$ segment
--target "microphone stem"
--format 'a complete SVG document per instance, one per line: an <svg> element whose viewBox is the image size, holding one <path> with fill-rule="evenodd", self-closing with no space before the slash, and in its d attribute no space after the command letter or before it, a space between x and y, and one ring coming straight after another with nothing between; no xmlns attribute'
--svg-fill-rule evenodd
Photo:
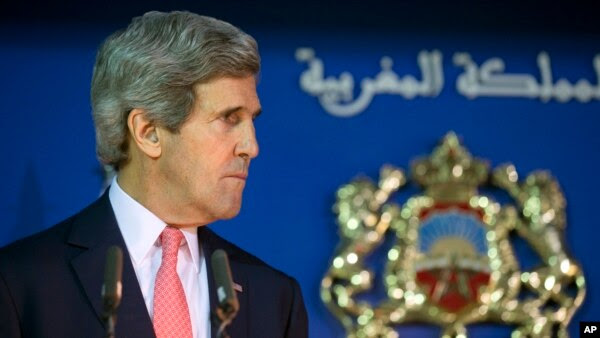
<svg viewBox="0 0 600 338"><path fill-rule="evenodd" d="M115 332L114 334L115 324L115 319L113 314L109 315L106 322L107 326L106 331L106 338L115 338Z"/></svg>
<svg viewBox="0 0 600 338"><path fill-rule="evenodd" d="M233 316L228 316L226 317L222 320L217 316L213 314L212 318L213 322L213 324L218 325L218 329L217 331L216 338L230 338L230 337L226 331L226 327L233 321Z"/></svg>
<svg viewBox="0 0 600 338"><path fill-rule="evenodd" d="M223 321L220 325L218 330L217 333L217 338L230 338L229 336L225 330L226 327L229 323L229 321Z"/></svg>

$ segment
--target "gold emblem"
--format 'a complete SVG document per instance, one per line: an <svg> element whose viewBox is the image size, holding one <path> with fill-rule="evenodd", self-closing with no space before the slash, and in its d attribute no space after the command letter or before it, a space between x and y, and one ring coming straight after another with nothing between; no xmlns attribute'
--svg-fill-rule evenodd
<svg viewBox="0 0 600 338"><path fill-rule="evenodd" d="M451 131L429 157L414 161L410 177L424 189L422 195L410 197L399 207L391 198L401 188L406 186L406 178L402 169L384 165L377 184L365 178L357 179L338 189L335 207L341 240L331 264L321 284L321 299L344 327L348 337L399 337L393 327L403 323L418 322L442 326L442 337L467 337L466 324L496 322L514 326L511 337L568 337L567 326L585 297L585 279L580 265L567 254L563 237L566 225L565 208L566 203L557 181L546 171L535 172L520 181L515 166L508 164L499 166L491 172L486 162L474 158ZM360 295L373 289L375 274L365 260L392 235L394 242L389 250L382 278L387 297L378 303L361 300ZM519 236L539 258L539 265L526 269L521 266L511 242ZM502 205L492 197L479 192L480 188L498 188L508 194L514 203Z"/></svg>

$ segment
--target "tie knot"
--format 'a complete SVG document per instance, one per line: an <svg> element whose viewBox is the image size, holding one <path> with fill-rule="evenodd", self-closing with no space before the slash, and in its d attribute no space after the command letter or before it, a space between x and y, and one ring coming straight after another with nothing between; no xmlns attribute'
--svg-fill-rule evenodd
<svg viewBox="0 0 600 338"><path fill-rule="evenodd" d="M160 236L163 253L163 257L177 257L177 253L180 245L183 238L183 233L179 229L171 227L166 227L163 231Z"/></svg>

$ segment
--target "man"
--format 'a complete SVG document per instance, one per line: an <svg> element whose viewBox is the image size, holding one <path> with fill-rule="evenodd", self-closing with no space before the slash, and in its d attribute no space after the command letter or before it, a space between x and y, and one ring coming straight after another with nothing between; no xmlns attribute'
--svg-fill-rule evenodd
<svg viewBox="0 0 600 338"><path fill-rule="evenodd" d="M210 317L217 304L210 257L217 248L228 253L240 310L227 331L231 337L307 337L307 319L300 289L296 281L222 239L204 226L216 220L234 217L239 211L250 162L259 153L253 122L261 110L256 91L256 77L259 70L259 56L254 39L228 23L186 12L150 12L133 20L128 28L109 37L99 49L93 76L91 94L99 159L115 167L118 173L107 192L98 200L82 211L48 230L12 244L0 251L0 337L99 337L104 335L101 293L105 255L108 247L115 244L125 249L121 304L117 312L116 337L216 337L218 327L211 325Z"/></svg>

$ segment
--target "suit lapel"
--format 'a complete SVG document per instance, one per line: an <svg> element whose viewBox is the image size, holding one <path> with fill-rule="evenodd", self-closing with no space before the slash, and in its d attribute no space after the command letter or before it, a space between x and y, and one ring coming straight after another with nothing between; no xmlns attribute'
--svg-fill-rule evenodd
<svg viewBox="0 0 600 338"><path fill-rule="evenodd" d="M129 254L117 224L108 196L108 191L102 197L75 217L68 240L68 244L82 249L81 253L72 258L71 263L85 293L99 320L102 321L102 304L101 291L103 279L106 251L112 245L117 245L124 250L122 285L122 300L117 314L116 337L154 337L153 329Z"/></svg>
<svg viewBox="0 0 600 338"><path fill-rule="evenodd" d="M248 337L248 319L249 309L248 305L249 285L244 269L243 264L236 261L236 257L234 252L230 250L229 246L208 228L206 226L198 227L198 238L201 250L202 250L206 261L211 315L211 337L215 338L218 330L218 323L214 320L217 306L216 289L213 274L213 270L211 258L214 251L218 249L223 249L228 255L233 281L240 286L242 291L236 291L240 305L240 309L233 321L226 330L231 337Z"/></svg>

